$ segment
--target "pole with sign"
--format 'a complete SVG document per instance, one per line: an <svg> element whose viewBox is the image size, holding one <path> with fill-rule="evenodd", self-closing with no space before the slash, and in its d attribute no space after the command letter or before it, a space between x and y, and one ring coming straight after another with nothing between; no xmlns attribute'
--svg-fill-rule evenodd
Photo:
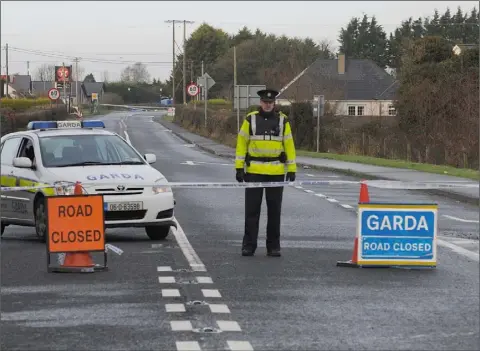
<svg viewBox="0 0 480 351"><path fill-rule="evenodd" d="M316 112L317 121L316 142L316 151L318 154L320 147L319 149L320 137L320 117L324 115L324 106L325 104L324 99L324 95L316 95L318 96L314 96L314 112Z"/></svg>
<svg viewBox="0 0 480 351"><path fill-rule="evenodd" d="M197 96L200 90L198 85L192 82L186 88L186 90L189 96L193 97Z"/></svg>
<svg viewBox="0 0 480 351"><path fill-rule="evenodd" d="M398 267L402 266L415 267L436 267L437 261L437 220L438 206L434 204L399 204L377 203L358 203L358 223L357 231L358 243L358 265L366 267Z"/></svg>
<svg viewBox="0 0 480 351"><path fill-rule="evenodd" d="M204 92L204 104L205 124L205 129L207 126L207 110L208 94L208 90L212 88L215 84L216 83L213 79L213 78L208 75L209 74L205 72L201 77L197 78L197 84L202 88L202 92Z"/></svg>

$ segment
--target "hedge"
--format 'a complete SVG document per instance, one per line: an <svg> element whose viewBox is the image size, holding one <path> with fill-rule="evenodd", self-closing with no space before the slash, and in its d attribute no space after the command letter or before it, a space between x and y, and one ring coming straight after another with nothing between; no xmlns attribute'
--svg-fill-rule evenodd
<svg viewBox="0 0 480 351"><path fill-rule="evenodd" d="M75 119L75 116L68 114L64 105L60 105L58 108L38 110L28 111L22 112L20 113L10 108L0 108L1 136L14 132L24 130L30 121L47 120L58 120Z"/></svg>
<svg viewBox="0 0 480 351"><path fill-rule="evenodd" d="M224 99L209 99L208 101L208 105L232 105L232 102ZM196 100L198 101L193 100L188 103L190 104L194 104L203 105L205 101L201 100Z"/></svg>
<svg viewBox="0 0 480 351"><path fill-rule="evenodd" d="M26 99L27 98L18 99L2 98L0 101L0 108L10 108L16 111L23 111L33 107L42 106L47 106L52 102L48 98Z"/></svg>

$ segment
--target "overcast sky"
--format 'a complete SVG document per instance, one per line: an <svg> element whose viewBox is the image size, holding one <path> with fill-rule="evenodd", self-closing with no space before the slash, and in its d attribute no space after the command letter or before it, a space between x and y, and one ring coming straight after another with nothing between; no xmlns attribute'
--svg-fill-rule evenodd
<svg viewBox="0 0 480 351"><path fill-rule="evenodd" d="M187 20L195 22L187 25L187 38L202 22L206 22L229 33L234 33L244 26L279 35L310 37L316 41L330 40L336 47L339 30L348 23L351 17L362 17L364 13L375 17L389 34L404 20L411 16L415 18L431 16L436 7L442 14L448 6L454 14L458 5L466 12L479 5L477 1L360 1L356 2L336 1L313 1L303 2L297 1L261 2L257 1L243 2L239 1L217 2L199 1L151 2L129 1L116 2L44 1L1 1L1 38L2 54L1 58L2 74L5 74L5 43L9 44L9 73L27 74L27 61L30 61L30 73L34 73L36 68L43 63L62 65L63 60L66 64L74 62L67 57L80 57L80 65L86 73L93 73L97 81L102 80L106 70L111 81L119 79L121 71L130 63L137 61L146 62L151 76L162 79L167 78L172 68L172 25L165 20ZM176 44L181 48L183 39L183 24L176 26ZM15 49L38 51L44 55L20 52Z"/></svg>

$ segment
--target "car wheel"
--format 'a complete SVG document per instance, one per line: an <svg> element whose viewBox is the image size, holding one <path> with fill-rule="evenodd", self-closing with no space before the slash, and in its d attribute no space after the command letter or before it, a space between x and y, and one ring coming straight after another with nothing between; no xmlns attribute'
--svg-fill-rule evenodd
<svg viewBox="0 0 480 351"><path fill-rule="evenodd" d="M39 198L36 202L34 207L35 215L35 227L37 236L41 239L42 242L46 242L47 235L46 230L47 232L47 215L45 209L45 202L44 198Z"/></svg>
<svg viewBox="0 0 480 351"><path fill-rule="evenodd" d="M164 240L169 234L170 230L170 226L149 226L145 228L145 229L148 236L151 240Z"/></svg>

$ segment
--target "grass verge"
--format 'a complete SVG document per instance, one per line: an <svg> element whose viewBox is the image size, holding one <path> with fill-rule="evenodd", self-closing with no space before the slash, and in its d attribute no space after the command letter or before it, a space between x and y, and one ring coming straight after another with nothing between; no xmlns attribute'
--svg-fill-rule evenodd
<svg viewBox="0 0 480 351"><path fill-rule="evenodd" d="M405 169L410 169L430 173L440 174L454 176L476 180L480 180L480 172L472 169L457 168L449 166L418 163L411 162L400 160L378 158L366 156L323 153L318 153L310 151L298 150L297 153L299 156L303 156L315 158L321 158L349 162L378 166Z"/></svg>

